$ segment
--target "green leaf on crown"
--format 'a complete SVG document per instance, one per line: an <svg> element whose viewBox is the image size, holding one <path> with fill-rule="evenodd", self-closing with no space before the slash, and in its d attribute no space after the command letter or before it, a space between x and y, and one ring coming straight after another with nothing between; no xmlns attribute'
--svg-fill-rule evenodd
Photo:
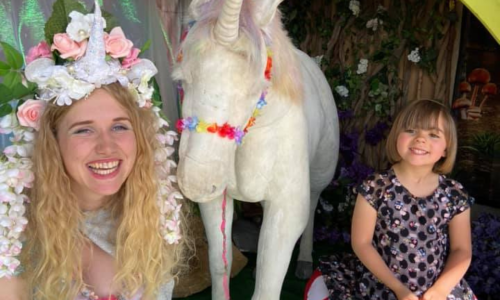
<svg viewBox="0 0 500 300"><path fill-rule="evenodd" d="M150 81L149 84L152 85L153 89L153 93L151 101L152 101L153 105L162 109L163 104L162 102L159 85L158 84L154 76Z"/></svg>
<svg viewBox="0 0 500 300"><path fill-rule="evenodd" d="M11 105L8 103L6 104L0 105L0 117L3 117L11 113L12 113L13 110Z"/></svg>
<svg viewBox="0 0 500 300"><path fill-rule="evenodd" d="M142 54L147 50L150 48L151 44L151 39L148 39L144 45L140 48L140 54Z"/></svg>
<svg viewBox="0 0 500 300"><path fill-rule="evenodd" d="M17 84L22 82L22 75L17 71L11 70L8 74L4 76L4 83L7 87L12 89Z"/></svg>
<svg viewBox="0 0 500 300"><path fill-rule="evenodd" d="M0 42L1 46L2 46L7 63L10 67L16 70L17 70L21 69L24 63L23 56L14 48L10 45L4 42Z"/></svg>
<svg viewBox="0 0 500 300"><path fill-rule="evenodd" d="M16 85L11 88L14 99L21 99L28 95L32 95L33 94L31 90L20 82L19 81Z"/></svg>
<svg viewBox="0 0 500 300"><path fill-rule="evenodd" d="M109 33L113 28L118 27L120 26L118 20L111 14L106 11L102 10L102 15L103 17L106 21L106 26L105 31Z"/></svg>
<svg viewBox="0 0 500 300"><path fill-rule="evenodd" d="M77 11L83 14L88 14L85 8L82 4L75 0L57 0L53 5L53 11L51 16L46 23L44 28L46 41L51 45L53 41L53 36L58 33L65 33L67 26L71 20L69 14L73 11Z"/></svg>
<svg viewBox="0 0 500 300"><path fill-rule="evenodd" d="M0 104L4 104L10 102L10 101L15 98L13 97L11 89L9 88L4 84L0 83Z"/></svg>
<svg viewBox="0 0 500 300"><path fill-rule="evenodd" d="M0 62L0 76L4 76L10 71L11 67L10 65L5 62L1 61Z"/></svg>

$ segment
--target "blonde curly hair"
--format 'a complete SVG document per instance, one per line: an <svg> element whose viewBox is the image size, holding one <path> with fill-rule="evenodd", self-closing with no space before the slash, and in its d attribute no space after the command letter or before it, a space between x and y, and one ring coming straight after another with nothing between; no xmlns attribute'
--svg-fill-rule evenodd
<svg viewBox="0 0 500 300"><path fill-rule="evenodd" d="M57 139L57 126L72 107L49 104L41 117L40 129L36 138L33 159L36 177L27 211L29 223L26 231L27 243L21 259L26 271L23 276L27 280L35 300L74 299L85 284L83 280L82 249L88 238L81 232L81 225L84 220L84 216L71 189L70 178L65 170ZM116 235L112 237L116 247L115 263L118 268L113 281L124 287L123 296L131 296L142 288L145 298L150 298L158 292L160 286L176 277L184 259L185 237L177 245L167 245L159 232L160 214L157 204L158 181L156 176L154 164L154 152L158 145L156 138L155 121L154 116L150 109L139 108L130 92L119 84L115 83L101 87L107 92L122 106L129 115L135 135L137 146L137 154L135 164L129 176L120 189L104 206L116 222Z"/></svg>

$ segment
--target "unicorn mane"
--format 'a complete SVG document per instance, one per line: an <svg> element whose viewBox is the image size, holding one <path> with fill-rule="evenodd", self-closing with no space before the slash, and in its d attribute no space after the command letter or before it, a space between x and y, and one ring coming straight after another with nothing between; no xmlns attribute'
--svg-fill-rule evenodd
<svg viewBox="0 0 500 300"><path fill-rule="evenodd" d="M249 69L261 68L262 46L262 40L266 43L273 53L273 68L271 82L271 92L281 99L288 99L293 102L299 103L302 99L303 89L295 49L282 25L281 14L278 10L273 20L267 27L262 29L258 27L253 18L254 1L243 1L240 16L240 35L232 50L239 53L244 53L247 58ZM224 0L210 0L198 6L198 20L189 20L195 22L184 42L181 45L180 51L184 54L185 60L182 67L184 74L188 74L192 66L197 64L199 55L214 46L217 42L212 39L212 30L221 12Z"/></svg>

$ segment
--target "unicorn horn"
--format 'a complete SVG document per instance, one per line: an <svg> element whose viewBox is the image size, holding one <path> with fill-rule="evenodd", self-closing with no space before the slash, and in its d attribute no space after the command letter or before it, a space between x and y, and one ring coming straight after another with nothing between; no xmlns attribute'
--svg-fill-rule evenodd
<svg viewBox="0 0 500 300"><path fill-rule="evenodd" d="M242 4L242 0L227 0L224 4L214 29L214 35L216 40L221 44L226 46L231 44L237 39L239 30L239 17L241 9Z"/></svg>
<svg viewBox="0 0 500 300"><path fill-rule="evenodd" d="M95 1L94 22L93 22L87 47L85 54L82 58L75 63L75 67L77 70L77 77L86 81L94 84L98 87L105 81L104 79L109 75L107 71L110 68L106 61L106 54L104 40L103 20L101 10L98 1L96 0Z"/></svg>

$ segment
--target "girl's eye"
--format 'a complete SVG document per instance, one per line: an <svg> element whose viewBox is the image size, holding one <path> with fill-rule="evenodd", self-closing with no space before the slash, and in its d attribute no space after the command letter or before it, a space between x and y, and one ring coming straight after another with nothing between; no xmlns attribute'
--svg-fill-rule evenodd
<svg viewBox="0 0 500 300"><path fill-rule="evenodd" d="M406 129L405 132L408 133L413 133L416 131L413 129Z"/></svg>

